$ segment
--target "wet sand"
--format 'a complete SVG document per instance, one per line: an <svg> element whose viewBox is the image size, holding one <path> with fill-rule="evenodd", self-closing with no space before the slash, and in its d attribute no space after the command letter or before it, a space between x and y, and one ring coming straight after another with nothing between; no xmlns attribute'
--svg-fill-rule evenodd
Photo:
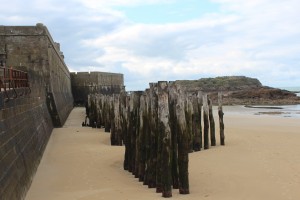
<svg viewBox="0 0 300 200"><path fill-rule="evenodd" d="M300 127L299 118L288 118L263 115L250 115L225 112L224 120L225 126L226 146L220 146L217 135L217 146L204 151L191 153L189 170L190 178L190 195L179 195L177 190L173 190L173 199L206 200L230 200L234 199L253 200L264 199L281 200L298 200L300 196ZM75 108L72 112L63 128L54 129L37 172L33 180L32 185L25 200L89 200L112 199L145 200L162 199L161 194L156 194L154 189L149 189L122 168L124 151L124 147L116 147L110 146L109 133L105 133L102 129L94 129L80 126L85 116L83 108ZM216 125L219 122L215 114Z"/></svg>

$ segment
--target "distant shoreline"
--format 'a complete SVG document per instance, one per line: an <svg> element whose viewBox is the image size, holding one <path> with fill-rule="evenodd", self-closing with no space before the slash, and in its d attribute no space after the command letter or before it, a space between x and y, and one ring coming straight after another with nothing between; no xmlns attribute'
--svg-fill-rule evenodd
<svg viewBox="0 0 300 200"><path fill-rule="evenodd" d="M279 87L279 89L286 90L293 93L300 93L300 87Z"/></svg>
<svg viewBox="0 0 300 200"><path fill-rule="evenodd" d="M248 108L252 108L267 109L284 109L282 107L268 106L254 106L246 105L244 107Z"/></svg>

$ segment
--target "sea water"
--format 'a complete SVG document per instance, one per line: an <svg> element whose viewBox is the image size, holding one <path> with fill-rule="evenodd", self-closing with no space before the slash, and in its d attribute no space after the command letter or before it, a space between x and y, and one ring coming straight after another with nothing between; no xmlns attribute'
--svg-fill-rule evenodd
<svg viewBox="0 0 300 200"><path fill-rule="evenodd" d="M280 89L289 90L287 91L295 92L297 96L300 96L300 87L280 87Z"/></svg>
<svg viewBox="0 0 300 200"><path fill-rule="evenodd" d="M244 105L232 106L224 106L224 113L240 114L261 115L267 115L281 117L285 117L300 118L300 104L296 104L298 105L278 105L274 106L270 105L259 105L251 107L245 107ZM282 89L290 91L296 93L297 96L300 96L300 87L280 87L280 89Z"/></svg>
<svg viewBox="0 0 300 200"><path fill-rule="evenodd" d="M251 107L246 107L242 105L232 106L223 106L224 113L227 114L231 114L260 115L267 115L277 117L283 117L300 118L300 104L296 105L281 105L275 106L263 105L259 105Z"/></svg>

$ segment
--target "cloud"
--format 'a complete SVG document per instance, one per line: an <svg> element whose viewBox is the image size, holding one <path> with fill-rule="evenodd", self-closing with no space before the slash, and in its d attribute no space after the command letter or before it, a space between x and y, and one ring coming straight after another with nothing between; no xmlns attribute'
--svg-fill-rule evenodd
<svg viewBox="0 0 300 200"><path fill-rule="evenodd" d="M138 0L109 0L111 1L103 0L75 0L77 1L84 5L85 6L94 9L106 7L110 7L117 6L119 7L124 6L134 6L145 5L162 4L171 3L175 1L176 0L142 0L144 1Z"/></svg>
<svg viewBox="0 0 300 200"><path fill-rule="evenodd" d="M300 26L299 15L300 0L254 0L250 1L230 0L210 0L214 3L219 5L220 9L180 23L133 23L118 7L133 7L137 9L141 6L167 4L171 5L177 0L113 0L109 1L99 0L67 0L62 2L57 0L31 1L11 0L4 4L0 16L0 20L6 25L32 25L41 22L45 24L56 41L61 43L61 48L65 55L66 62L71 69L77 71L107 71L124 73L126 86L130 90L143 89L151 82L160 80L193 79L210 76L235 75L245 75L258 78L265 84L276 86L300 85L300 57Z"/></svg>
<svg viewBox="0 0 300 200"><path fill-rule="evenodd" d="M101 63L114 60L122 61L120 68L124 68L139 76L156 80L163 78L168 80L172 78L177 79L199 78L205 76L232 75L245 75L257 77L267 84L277 85L279 79L281 84L289 84L289 78L294 77L293 73L299 75L299 60L298 56L300 52L299 45L300 41L299 36L300 32L297 7L299 7L298 1L256 1L246 2L226 0L216 1L222 5L223 12L210 14L200 19L179 23L156 25L135 24L112 33L108 36L95 38L84 42L96 45L104 49L104 54L96 59ZM300 84L299 81L291 84Z"/></svg>

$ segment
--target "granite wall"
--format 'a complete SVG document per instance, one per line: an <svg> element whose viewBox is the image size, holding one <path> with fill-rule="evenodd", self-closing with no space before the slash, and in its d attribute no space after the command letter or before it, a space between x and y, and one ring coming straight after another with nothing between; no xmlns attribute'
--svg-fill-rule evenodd
<svg viewBox="0 0 300 200"><path fill-rule="evenodd" d="M103 94L118 94L124 89L124 79L123 74L116 73L98 72L79 72L75 73L71 73L71 79L72 91L74 99L74 103L77 104L83 105L87 102L88 96L88 94L94 94L98 93Z"/></svg>
<svg viewBox="0 0 300 200"><path fill-rule="evenodd" d="M24 198L31 183L32 178L35 173L49 138L54 127L61 127L64 123L73 107L73 99L71 89L70 75L67 67L64 62L63 55L59 48L59 44L55 43L52 38L46 27L41 24L37 24L37 26L0 26L0 65L22 70L28 72L29 77L30 93L16 98L7 99L3 91L0 94L0 200L18 200ZM21 94L23 89L16 91Z"/></svg>

